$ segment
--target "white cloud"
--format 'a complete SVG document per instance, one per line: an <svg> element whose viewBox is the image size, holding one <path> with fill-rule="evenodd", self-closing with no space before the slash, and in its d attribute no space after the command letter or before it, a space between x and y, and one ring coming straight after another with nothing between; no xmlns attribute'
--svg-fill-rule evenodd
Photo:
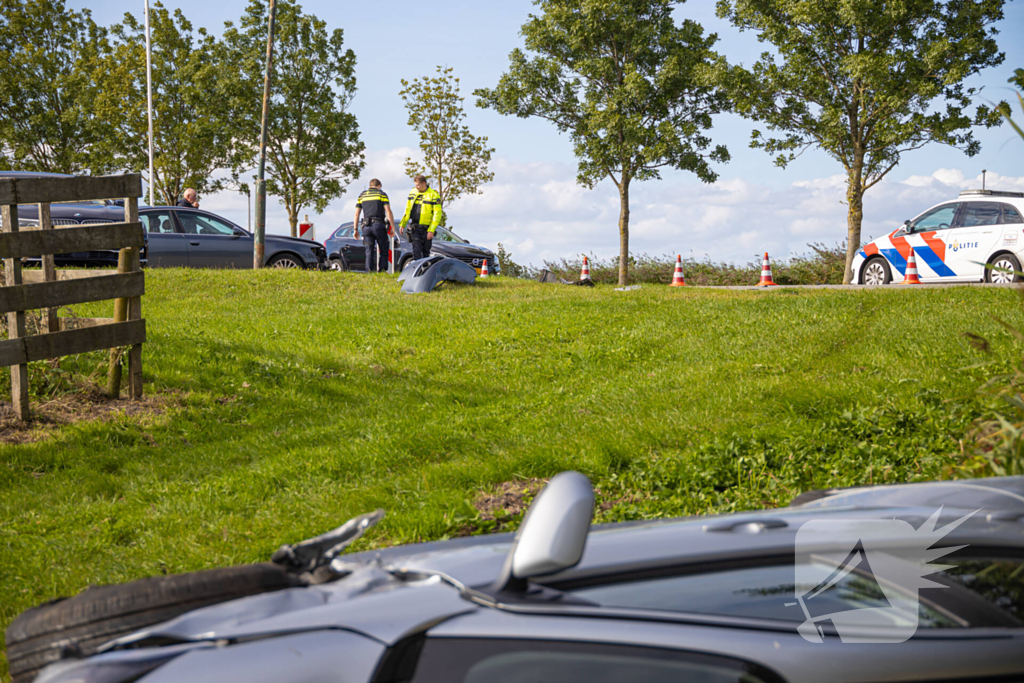
<svg viewBox="0 0 1024 683"><path fill-rule="evenodd" d="M740 178L725 178L711 185L672 179L631 185L631 251L655 255L674 254L742 263L758 259L767 250L775 259L805 253L809 242L837 243L846 237L845 176L837 175L816 179L796 181L779 190ZM518 261L541 266L542 262L588 252L606 258L617 255L619 202L615 186L605 181L591 191L576 184L576 168L561 163L514 163L499 157L492 166L496 178L479 194L465 197L449 208L450 221L456 232L475 243L494 248L501 241ZM942 168L927 176L912 176L901 182L883 181L867 192L862 233L864 240L880 236L933 205L956 196L960 190L981 187L981 176L967 178L962 170ZM317 234L322 240L335 226L351 220L356 197L372 176L379 178L392 199L394 213L401 215L409 182L404 173L404 160L414 152L409 148L368 151L364 176L320 215L304 210L317 225ZM203 198L203 206L246 226L246 196L223 193ZM272 197L268 203L268 232L288 233L285 210ZM988 188L1024 191L1024 178L987 174Z"/></svg>

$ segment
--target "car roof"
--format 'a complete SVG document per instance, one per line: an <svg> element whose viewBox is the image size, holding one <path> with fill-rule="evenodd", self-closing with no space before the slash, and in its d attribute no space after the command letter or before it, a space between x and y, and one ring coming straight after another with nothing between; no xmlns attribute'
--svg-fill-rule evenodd
<svg viewBox="0 0 1024 683"><path fill-rule="evenodd" d="M808 504L779 509L721 515L597 525L591 529L581 562L570 570L546 579L542 583L558 583L606 574L627 573L647 567L724 561L730 558L792 554L796 532L805 521L823 517L886 519L901 518L917 528L941 507L940 525L974 512L972 517L948 537L959 542L1024 548L1024 476L978 480L864 487L831 491ZM470 586L483 586L496 578L514 537L508 533L394 547L350 555L351 562L379 560L421 571L441 571Z"/></svg>

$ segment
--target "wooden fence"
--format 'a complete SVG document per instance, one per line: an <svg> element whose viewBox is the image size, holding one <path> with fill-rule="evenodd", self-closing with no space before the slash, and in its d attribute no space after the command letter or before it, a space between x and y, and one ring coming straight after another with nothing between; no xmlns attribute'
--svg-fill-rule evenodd
<svg viewBox="0 0 1024 683"><path fill-rule="evenodd" d="M28 362L111 348L111 379L107 390L120 391L120 349L128 346L129 397L142 398L142 344L145 340L145 322L141 316L141 297L144 293L144 275L140 269L140 249L144 244L144 234L138 215L138 198L143 190L139 173L116 176L90 177L0 178L0 209L3 225L0 234L0 255L4 260L5 286L0 287L0 314L7 314L9 339L0 341L0 366L11 366L12 404L21 420L29 419ZM65 226L53 226L50 203L124 198L124 223ZM119 250L118 272L106 270L55 271L54 254L104 250ZM111 299L115 299L114 318L59 318L58 307ZM38 204L38 225L19 225L19 205ZM26 312L42 308L42 334L27 335ZM23 270L21 257L42 257L42 270Z"/></svg>

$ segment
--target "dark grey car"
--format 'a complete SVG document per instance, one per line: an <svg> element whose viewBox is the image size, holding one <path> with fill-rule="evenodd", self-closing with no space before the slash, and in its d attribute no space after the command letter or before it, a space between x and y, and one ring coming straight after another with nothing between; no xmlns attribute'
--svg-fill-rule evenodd
<svg viewBox="0 0 1024 683"><path fill-rule="evenodd" d="M249 683L424 683L647 682L756 683L1024 681L1024 476L804 493L790 508L718 516L612 524L589 529L595 498L585 477L576 473L559 474L535 500L517 533L455 539L339 556L342 549L383 516L380 512L354 519L333 532L277 551L272 559L296 581L264 589L271 591L197 609L106 643L95 656L66 660L43 670L37 682L145 683L245 681ZM912 593L918 599L890 624L911 618L915 629L903 642L858 641L838 625L851 614L892 614L890 601ZM877 567L831 562L835 552L844 557L848 547L827 534L800 548L801 533L825 519L835 528L891 530L859 539L850 558L870 557ZM37 635L24 643L40 648L41 636L29 626L53 628L56 613L80 614L80 597L28 612L7 631ZM802 592L795 578L804 562L820 563L832 576L813 591ZM65 648L74 630L48 636ZM8 640L12 668L23 650ZM109 594L96 594L94 606L112 605ZM892 567L913 570L894 582ZM860 635L895 630L874 626ZM140 614L134 606L124 623ZM906 558L924 558L921 566Z"/></svg>
<svg viewBox="0 0 1024 683"><path fill-rule="evenodd" d="M251 268L253 263L253 249L254 239L251 233L220 216L202 210L177 207L140 208L140 219L148 235L147 259L149 267L185 266L195 268ZM296 268L326 268L326 251L322 245L314 241L276 235L266 235L265 264L269 267Z"/></svg>
<svg viewBox="0 0 1024 683"><path fill-rule="evenodd" d="M484 260L487 260L490 275L501 275L501 266L496 256L491 250L470 243L447 228L439 227L432 242L430 254L454 258L467 264L480 274ZM327 249L329 262L333 268L348 270L365 271L365 248L362 239L354 238L353 222L344 223L332 233L324 243ZM405 236L400 235L395 245L395 272L400 273L413 258L412 245Z"/></svg>
<svg viewBox="0 0 1024 683"><path fill-rule="evenodd" d="M149 267L252 268L254 237L251 233L221 216L202 210L179 207L140 207L139 216L146 233L147 243L142 255L143 265ZM269 267L325 269L326 265L326 251L322 245L314 241L276 235L266 235L265 265ZM120 222L124 220L124 208L112 203L91 202L78 204L52 204L51 209L52 223L57 226L84 225ZM60 266L117 266L117 253L113 251L97 251L55 255L55 265ZM24 226L38 225L36 205L19 207L19 222ZM25 259L31 263L39 259Z"/></svg>

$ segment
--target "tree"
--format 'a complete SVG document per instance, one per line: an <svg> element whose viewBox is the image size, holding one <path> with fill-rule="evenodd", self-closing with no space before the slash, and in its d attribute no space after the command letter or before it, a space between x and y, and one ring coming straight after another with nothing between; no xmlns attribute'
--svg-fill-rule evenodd
<svg viewBox="0 0 1024 683"><path fill-rule="evenodd" d="M145 46L145 29L133 15L126 14L123 23L112 27L113 45L96 70L95 81L101 85L95 104L97 112L112 124L115 134L109 137L111 155L120 167L127 170L141 170L148 183L152 181L161 201L173 205L188 186L201 192L218 189L215 172L230 165L233 143L227 130L224 100L217 92L219 80L215 41L202 27L194 34L192 25L179 9L172 14L157 1L150 12L154 111L154 179L148 178L148 133Z"/></svg>
<svg viewBox="0 0 1024 683"><path fill-rule="evenodd" d="M711 49L717 38L713 35L705 37L701 25L688 19L677 25L671 14L677 0L536 0L543 14L532 16L522 29L527 49L542 55L531 59L518 49L511 53L509 72L503 75L495 89L476 90L479 106L492 108L503 114L546 118L571 137L578 162L578 183L592 189L601 179L610 178L618 189L620 200L619 232L620 236L619 283L625 285L628 277L630 204L629 195L631 182L660 178L660 169L671 168L690 171L709 184L718 178L708 161L728 161L728 151L721 145L706 153L712 141L703 132L711 127L711 116L727 108L725 95L703 83L704 65L717 56Z"/></svg>
<svg viewBox="0 0 1024 683"><path fill-rule="evenodd" d="M474 136L462 122L465 118L458 78L454 77L453 69L437 66L437 77L421 77L410 82L403 79L400 94L409 113L408 123L420 136L420 146L424 159L422 163L407 157L405 165L408 176L413 177L420 174L436 180L437 190L440 195L443 209L464 195L480 193L479 186L493 180L494 174L487 169L494 149L487 146L488 138ZM443 211L442 225L447 217Z"/></svg>
<svg viewBox="0 0 1024 683"><path fill-rule="evenodd" d="M16 170L77 174L86 173L100 174L111 170L111 158L97 145L105 139L104 122L91 109L96 90L90 79L93 66L106 48L105 31L94 23L88 10L78 12L67 9L63 0L0 0L0 110L0 153L5 167Z"/></svg>
<svg viewBox="0 0 1024 683"><path fill-rule="evenodd" d="M365 163L356 118L347 110L356 89L354 52L344 49L341 28L328 33L325 22L311 15L304 15L294 0L277 0L274 65L268 131L267 160L267 193L279 196L288 213L292 237L297 235L298 218L303 207L311 205L321 212L330 201L342 195L347 185L357 178ZM222 87L230 106L230 133L242 148L231 173L238 187L245 186L239 179L250 174L258 152L264 65L267 42L267 4L262 0L251 0L237 28L226 22L221 61Z"/></svg>
<svg viewBox="0 0 1024 683"><path fill-rule="evenodd" d="M981 148L970 132L971 125L996 125L998 113L979 105L972 119L966 111L978 89L963 86L963 81L985 67L1001 63L991 24L1002 17L1003 0L970 2L931 0L822 0L813 4L798 0L718 0L718 14L742 30L756 30L759 40L771 43L779 54L764 53L751 69L722 64L714 80L726 87L739 113L765 124L780 137L766 137L755 129L751 145L776 155L776 163L783 167L805 149L816 146L840 162L847 173L847 254L844 284L852 281L851 263L861 244L864 193L899 164L902 154L933 142L954 146L973 156Z"/></svg>

